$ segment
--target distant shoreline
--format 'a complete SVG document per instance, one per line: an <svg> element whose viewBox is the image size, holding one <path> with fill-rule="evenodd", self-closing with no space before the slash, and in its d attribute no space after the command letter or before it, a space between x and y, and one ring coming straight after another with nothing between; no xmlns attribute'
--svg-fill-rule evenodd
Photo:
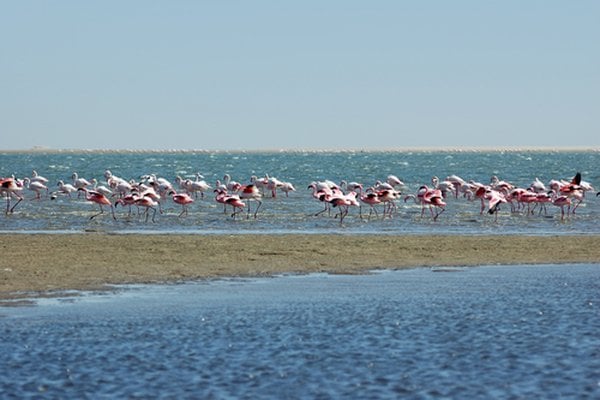
<svg viewBox="0 0 600 400"><path fill-rule="evenodd" d="M600 152L600 147L557 147L531 146L513 147L509 146L505 147L458 147L401 147L381 149L374 148L362 149L317 149L313 148L295 149L251 149L247 150L237 149L121 149L57 149L42 147L36 147L29 149L8 149L4 150L0 149L0 154L29 154L33 153L44 154L133 154L180 153L184 154L195 153L202 153L206 154L215 153L249 154L272 153L379 153L402 152L518 152L578 152L591 153Z"/></svg>

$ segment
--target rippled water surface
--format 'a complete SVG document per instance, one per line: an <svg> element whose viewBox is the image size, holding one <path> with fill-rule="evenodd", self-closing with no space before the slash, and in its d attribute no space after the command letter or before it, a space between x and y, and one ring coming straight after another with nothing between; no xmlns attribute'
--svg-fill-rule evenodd
<svg viewBox="0 0 600 400"><path fill-rule="evenodd" d="M191 205L188 217L179 219L180 206L169 200L165 202L165 212L152 222L136 215L128 217L126 210L119 207L117 211L118 221L113 221L108 214L89 220L98 208L82 199L61 197L51 201L46 195L40 200L32 200L34 193L24 189L27 199L18 206L14 214L0 218L0 232L75 232L86 231L207 233L242 232L278 233L343 231L349 233L469 233L582 234L600 231L600 201L595 191L588 194L576 215L561 221L559 208L549 205L547 213L528 215L510 212L510 206L503 206L496 223L492 216L479 214L479 202L448 198L446 210L435 223L428 215L421 219L421 208L413 202L398 201L399 208L393 219L360 219L359 210L351 209L342 226L333 216L313 216L324 207L313 198L307 187L311 181L328 179L338 183L343 180L360 182L368 187L392 174L402 179L406 186L402 189L403 195L413 193L423 184L431 185L432 176L445 177L454 173L466 180L488 183L493 175L520 187L528 187L536 177L546 184L552 179L569 179L579 171L585 180L600 191L599 152L557 151L553 152L533 151L439 151L435 152L283 152L261 153L196 152L42 153L0 153L0 176L31 177L33 169L50 180L50 191L55 190L58 179L70 183L73 172L90 180L94 178L105 185L103 174L106 169L125 179L139 181L142 175L154 174L174 182L177 176L194 180L199 171L213 188L217 179L222 180L225 174L242 183L248 183L252 175L262 177L266 174L293 184L297 190L286 197L282 193L275 199L266 196L257 220L241 218L235 221L215 202L213 193Z"/></svg>
<svg viewBox="0 0 600 400"><path fill-rule="evenodd" d="M591 399L600 397L600 265L551 265L381 271L365 276L316 275L202 282L162 286L129 287L114 294L83 296L76 300L42 299L36 307L0 309L0 389L3 398L357 398L553 398Z"/></svg>

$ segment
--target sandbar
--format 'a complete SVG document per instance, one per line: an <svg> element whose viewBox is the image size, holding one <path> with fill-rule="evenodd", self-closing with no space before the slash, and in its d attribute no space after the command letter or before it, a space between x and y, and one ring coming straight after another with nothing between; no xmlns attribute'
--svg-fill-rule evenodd
<svg viewBox="0 0 600 400"><path fill-rule="evenodd" d="M0 234L2 253L0 260L0 299L5 300L44 296L67 290L103 290L118 284L163 283L229 277L271 276L284 273L303 274L315 272L357 274L376 269L392 269L440 266L472 266L506 264L531 264L600 263L600 235L546 236L502 235L354 235L332 234L243 234L221 235L82 233L71 234Z"/></svg>

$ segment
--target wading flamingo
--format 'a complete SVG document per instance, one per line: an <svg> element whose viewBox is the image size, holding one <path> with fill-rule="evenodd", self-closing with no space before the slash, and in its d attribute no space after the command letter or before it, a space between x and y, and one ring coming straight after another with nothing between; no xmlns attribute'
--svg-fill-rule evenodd
<svg viewBox="0 0 600 400"><path fill-rule="evenodd" d="M174 202L181 205L182 206L182 210L178 217L180 217L185 214L187 217L188 213L188 205L194 202L194 200L189 194L185 193L177 193L171 190L170 194Z"/></svg>
<svg viewBox="0 0 600 400"><path fill-rule="evenodd" d="M22 190L22 186L18 184L14 178L0 178L0 193L2 196L6 196L7 201L7 205L5 214L12 213L16 207L23 199L23 197L20 193ZM15 196L18 200L11 208L10 205L11 196Z"/></svg>
<svg viewBox="0 0 600 400"><path fill-rule="evenodd" d="M216 195L215 200L220 203L225 205L223 206L230 205L233 207L234 211L231 215L234 220L236 215L244 209L245 203L241 200L239 196L235 194L228 194L226 190L220 189L215 189Z"/></svg>
<svg viewBox="0 0 600 400"><path fill-rule="evenodd" d="M257 202L257 206L254 213L254 217L256 220L258 211L262 204L261 196L262 197L261 193L259 189L256 185L252 183L241 187L239 191L239 197L244 200L253 201ZM249 218L251 211L250 203L248 201L247 218Z"/></svg>
<svg viewBox="0 0 600 400"><path fill-rule="evenodd" d="M135 205L145 208L145 212L144 212L146 216L145 221L146 223L148 220L149 214L149 210L153 210L152 222L155 222L155 218L156 212L157 211L156 207L159 203L150 196L145 196L145 195L140 197L135 200Z"/></svg>
<svg viewBox="0 0 600 400"><path fill-rule="evenodd" d="M108 206L110 207L113 219L116 220L116 218L113 205L107 197L100 193L95 191L91 191L85 188L79 188L78 191L83 192L85 196L86 200L98 204L100 209L99 213L93 215L89 218L90 220L101 214L105 213L104 212L103 206Z"/></svg>

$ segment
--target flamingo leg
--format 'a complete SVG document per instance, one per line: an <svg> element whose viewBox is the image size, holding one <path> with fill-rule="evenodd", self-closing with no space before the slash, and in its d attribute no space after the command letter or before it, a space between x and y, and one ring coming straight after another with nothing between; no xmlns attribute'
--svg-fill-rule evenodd
<svg viewBox="0 0 600 400"><path fill-rule="evenodd" d="M436 221L440 214L441 215L445 210L445 208L441 208L441 211L440 211L436 213L434 218L432 219L435 221Z"/></svg>
<svg viewBox="0 0 600 400"><path fill-rule="evenodd" d="M325 203L325 207L324 209L320 211L313 215L316 216L317 216L325 212L326 211L330 211L329 203Z"/></svg>
<svg viewBox="0 0 600 400"><path fill-rule="evenodd" d="M180 217L184 214L186 214L187 217L187 209L186 205L182 205L182 210L180 214L177 216Z"/></svg>
<svg viewBox="0 0 600 400"><path fill-rule="evenodd" d="M579 205L582 203L583 199L580 199L575 206L574 206L572 211L570 212L573 214L575 214L575 212Z"/></svg>
<svg viewBox="0 0 600 400"><path fill-rule="evenodd" d="M103 207L102 209L102 205L99 205L100 211L99 213L93 215L89 218L90 220L94 218L99 215L103 214L104 212Z"/></svg>
<svg viewBox="0 0 600 400"><path fill-rule="evenodd" d="M7 209L6 214L11 213L13 213L14 210L17 206L23 199L23 197L17 195L15 196L19 199L18 200L9 210L10 202L10 194L8 194L7 199Z"/></svg>
<svg viewBox="0 0 600 400"><path fill-rule="evenodd" d="M259 203L258 204L255 210L254 215L254 217L256 220L258 211L262 205L262 201L258 200L255 200Z"/></svg>
<svg viewBox="0 0 600 400"><path fill-rule="evenodd" d="M236 215L240 213L243 209L242 208L238 208L234 207L234 211L231 215L234 220L235 220Z"/></svg>

